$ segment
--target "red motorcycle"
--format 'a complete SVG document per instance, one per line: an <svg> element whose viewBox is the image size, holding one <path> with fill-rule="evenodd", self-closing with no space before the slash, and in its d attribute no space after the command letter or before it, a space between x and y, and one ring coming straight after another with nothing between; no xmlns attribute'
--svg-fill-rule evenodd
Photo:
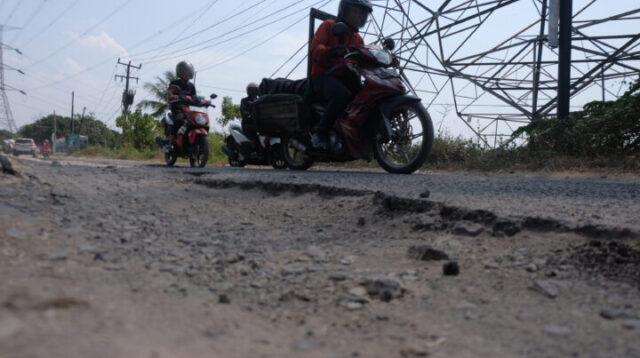
<svg viewBox="0 0 640 358"><path fill-rule="evenodd" d="M181 96L180 98L172 102L172 104L180 104L185 115L184 125L179 129L175 140L167 147L167 141L163 140L160 136L156 137L156 142L160 147L165 149L165 161L168 166L173 166L179 157L188 158L191 167L202 167L206 166L209 156L209 142L208 138L210 122L207 112L198 112L195 107L201 108L216 107L209 100L199 96ZM167 125L174 125L173 117L170 112L165 119ZM218 95L212 94L210 98L215 99Z"/></svg>
<svg viewBox="0 0 640 358"><path fill-rule="evenodd" d="M307 130L290 129L281 134L283 155L288 167L294 170L306 170L315 162L341 162L361 159L370 160L374 157L382 168L391 173L411 174L424 164L433 144L434 132L431 118L423 106L419 97L408 95L400 74L392 67L395 62L390 52L395 46L393 39L386 39L384 49L372 45L361 47L349 48L343 64L347 69L356 73L360 78L364 78L364 86L348 106L343 114L337 121L329 135L329 149L313 148L311 144L311 134L308 130L309 126L296 125L297 129L306 128ZM311 106L311 115L316 122L322 117L324 110L322 104L316 103ZM333 34L342 38L348 29L344 23L336 23L333 28Z"/></svg>
<svg viewBox="0 0 640 358"><path fill-rule="evenodd" d="M49 147L47 146L48 147L43 146L40 151L41 151L41 155L45 158L49 158L51 151Z"/></svg>

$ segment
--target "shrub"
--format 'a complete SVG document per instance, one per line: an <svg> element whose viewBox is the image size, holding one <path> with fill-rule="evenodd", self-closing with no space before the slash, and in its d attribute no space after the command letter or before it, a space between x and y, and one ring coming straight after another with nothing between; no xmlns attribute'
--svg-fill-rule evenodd
<svg viewBox="0 0 640 358"><path fill-rule="evenodd" d="M582 111L572 113L567 120L560 120L556 118L536 121L514 132L513 137L524 135L528 138L528 148L533 152L548 152L565 155L580 157L635 155L640 154L640 78L630 86L629 90L616 101L600 102L593 102L586 105Z"/></svg>

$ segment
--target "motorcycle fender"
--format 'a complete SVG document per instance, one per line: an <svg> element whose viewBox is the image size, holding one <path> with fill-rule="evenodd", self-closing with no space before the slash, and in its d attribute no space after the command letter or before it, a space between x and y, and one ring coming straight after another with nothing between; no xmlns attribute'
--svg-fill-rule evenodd
<svg viewBox="0 0 640 358"><path fill-rule="evenodd" d="M171 113L167 113L165 120L168 125L173 126L174 124L173 118L173 114Z"/></svg>
<svg viewBox="0 0 640 358"><path fill-rule="evenodd" d="M195 142L198 135L207 135L207 133L203 128L199 128L190 132L188 137L189 141L189 143L193 145Z"/></svg>
<svg viewBox="0 0 640 358"><path fill-rule="evenodd" d="M230 129L230 133L234 139L236 143L240 144L241 145L244 143L249 143L250 141L239 126L231 126Z"/></svg>
<svg viewBox="0 0 640 358"><path fill-rule="evenodd" d="M392 131L391 127L390 122L391 111L396 107L405 103L420 102L421 100L419 97L411 95L402 95L398 96L395 96L384 100L379 103L379 107L382 119L382 123L380 123L380 133L382 136L382 141L386 142L390 140L392 135Z"/></svg>

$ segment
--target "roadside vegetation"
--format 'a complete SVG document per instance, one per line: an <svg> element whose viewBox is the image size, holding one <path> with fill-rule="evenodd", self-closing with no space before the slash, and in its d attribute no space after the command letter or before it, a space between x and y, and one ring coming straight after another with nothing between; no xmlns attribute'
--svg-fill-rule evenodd
<svg viewBox="0 0 640 358"><path fill-rule="evenodd" d="M513 142L522 141L523 145L508 144L494 149L488 149L474 141L442 135L435 139L432 153L426 166L432 169L450 169L492 171L527 170L540 171L585 170L607 170L631 172L640 172L640 78L630 85L628 91L617 100L605 102L598 101L589 103L580 111L572 113L568 119L563 121L556 118L536 121L519 129L512 135Z"/></svg>

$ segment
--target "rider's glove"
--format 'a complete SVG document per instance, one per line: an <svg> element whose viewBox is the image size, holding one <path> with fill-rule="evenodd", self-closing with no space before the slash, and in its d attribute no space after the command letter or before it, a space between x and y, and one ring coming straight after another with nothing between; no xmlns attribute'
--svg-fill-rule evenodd
<svg viewBox="0 0 640 358"><path fill-rule="evenodd" d="M330 49L329 54L332 57L342 57L346 55L347 51L345 47L340 45L339 46L335 46Z"/></svg>
<svg viewBox="0 0 640 358"><path fill-rule="evenodd" d="M393 57L391 66L395 68L398 68L400 66L400 62L398 58L394 55Z"/></svg>

